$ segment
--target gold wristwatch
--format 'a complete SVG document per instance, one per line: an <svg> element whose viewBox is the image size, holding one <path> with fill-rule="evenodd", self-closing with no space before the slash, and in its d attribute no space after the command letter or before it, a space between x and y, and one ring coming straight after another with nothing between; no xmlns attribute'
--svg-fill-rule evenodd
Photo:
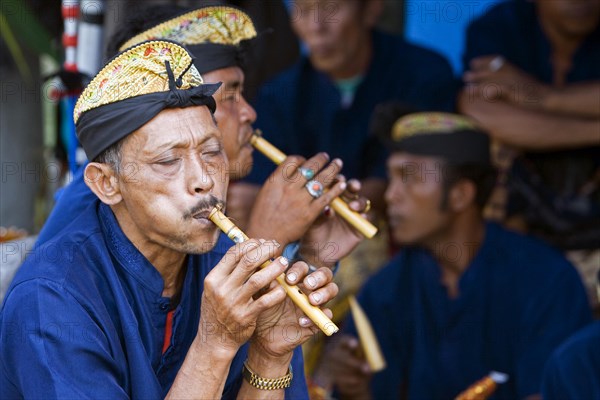
<svg viewBox="0 0 600 400"><path fill-rule="evenodd" d="M263 390L274 390L283 389L287 388L291 386L291 382L293 378L292 368L291 364L286 375L282 377L270 379L261 377L251 370L248 366L247 361L243 363L242 373L243 377L249 384L258 389Z"/></svg>

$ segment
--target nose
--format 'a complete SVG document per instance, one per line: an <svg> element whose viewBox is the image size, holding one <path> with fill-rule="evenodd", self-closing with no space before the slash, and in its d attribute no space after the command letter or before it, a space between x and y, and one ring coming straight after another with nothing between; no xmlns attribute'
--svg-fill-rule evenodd
<svg viewBox="0 0 600 400"><path fill-rule="evenodd" d="M218 177L218 169L213 165L202 160L201 155L197 154L188 159L186 163L185 168L186 186L187 184L188 192L192 195L205 194L210 192L213 188L215 184L215 181Z"/></svg>
<svg viewBox="0 0 600 400"><path fill-rule="evenodd" d="M385 192L384 197L387 204L389 205L400 202L404 199L404 185L401 179L391 179Z"/></svg>
<svg viewBox="0 0 600 400"><path fill-rule="evenodd" d="M241 96L240 97L240 104L241 110L240 114L242 121L242 123L247 123L252 124L256 121L257 115L255 110L247 101L243 95Z"/></svg>

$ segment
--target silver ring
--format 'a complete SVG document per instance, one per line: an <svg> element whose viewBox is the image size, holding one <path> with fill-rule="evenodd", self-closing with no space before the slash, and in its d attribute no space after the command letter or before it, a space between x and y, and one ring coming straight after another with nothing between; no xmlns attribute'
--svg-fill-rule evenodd
<svg viewBox="0 0 600 400"><path fill-rule="evenodd" d="M501 56L497 56L493 59L492 59L488 66L489 70L493 71L491 72L496 72L502 68L502 67L505 63L505 58Z"/></svg>
<svg viewBox="0 0 600 400"><path fill-rule="evenodd" d="M315 176L315 172L312 169L303 167L299 167L298 170L303 177L308 181L309 181Z"/></svg>
<svg viewBox="0 0 600 400"><path fill-rule="evenodd" d="M320 197L323 193L323 184L316 180L312 180L308 182L307 182L305 186L307 190L312 197L316 199Z"/></svg>

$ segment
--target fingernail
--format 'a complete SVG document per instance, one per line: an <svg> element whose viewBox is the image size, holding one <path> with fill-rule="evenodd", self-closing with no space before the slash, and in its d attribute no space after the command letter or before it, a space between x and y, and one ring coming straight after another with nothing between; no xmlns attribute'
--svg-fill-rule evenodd
<svg viewBox="0 0 600 400"><path fill-rule="evenodd" d="M289 265L289 260L285 257L281 256L283 257L280 257L280 263L285 266Z"/></svg>
<svg viewBox="0 0 600 400"><path fill-rule="evenodd" d="M310 320L308 318L304 317L300 317L299 320L300 325L303 326L308 326L310 324Z"/></svg>
<svg viewBox="0 0 600 400"><path fill-rule="evenodd" d="M323 214L327 217L331 216L332 214L331 208L328 206L326 206L323 211Z"/></svg>
<svg viewBox="0 0 600 400"><path fill-rule="evenodd" d="M319 304L320 304L322 299L322 295L319 293L312 293L311 296L313 300L314 303Z"/></svg>
<svg viewBox="0 0 600 400"><path fill-rule="evenodd" d="M347 184L346 182L342 182L340 185L341 189L344 190L347 188Z"/></svg>
<svg viewBox="0 0 600 400"><path fill-rule="evenodd" d="M309 287L314 288L316 286L317 282L315 278L313 276L309 275L306 281L308 286L311 286Z"/></svg>
<svg viewBox="0 0 600 400"><path fill-rule="evenodd" d="M288 281L292 282L296 282L296 281L298 278L297 274L293 272L292 272L287 275Z"/></svg>
<svg viewBox="0 0 600 400"><path fill-rule="evenodd" d="M370 371L370 367L369 365L365 363L366 364L362 364L361 369L363 373L370 373L371 369Z"/></svg>

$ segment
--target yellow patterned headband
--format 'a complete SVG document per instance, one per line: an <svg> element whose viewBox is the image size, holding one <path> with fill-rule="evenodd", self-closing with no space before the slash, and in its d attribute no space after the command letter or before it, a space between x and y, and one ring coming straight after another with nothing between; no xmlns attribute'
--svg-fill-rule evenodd
<svg viewBox="0 0 600 400"><path fill-rule="evenodd" d="M131 48L112 59L93 79L84 90L77 102L74 111L74 118L78 138L86 152L89 160L93 160L110 146L141 127L165 109L193 106L206 106L214 113L216 105L213 95L221 84L203 84L202 78L193 64L193 58L186 49L175 43L167 41L148 41Z"/></svg>
<svg viewBox="0 0 600 400"><path fill-rule="evenodd" d="M137 96L151 93L169 91L169 81L165 63L167 60L175 78L181 81L179 89L186 89L204 84L202 78L193 65L193 58L184 48L174 43L163 41L150 41L136 46L112 59L96 76L87 86L77 101L74 111L74 122L77 123L81 114L94 108Z"/></svg>
<svg viewBox="0 0 600 400"><path fill-rule="evenodd" d="M145 40L163 39L172 40L187 45L194 45L207 43L236 46L243 40L252 39L257 35L253 22L247 14L236 8L220 6L221 7L205 7L187 13L158 25L131 38L121 46L120 51Z"/></svg>
<svg viewBox="0 0 600 400"><path fill-rule="evenodd" d="M435 112L415 113L406 115L400 118L395 122L389 135L389 144L394 151L404 152L417 155L438 157L444 159L448 164L463 165L490 165L489 137L474 121L466 117L455 114Z"/></svg>
<svg viewBox="0 0 600 400"><path fill-rule="evenodd" d="M414 113L403 116L394 123L391 134L391 140L398 141L417 134L428 133L449 133L464 130L474 130L478 129L476 124L470 119L464 116L449 113L435 112L429 112L425 113Z"/></svg>

